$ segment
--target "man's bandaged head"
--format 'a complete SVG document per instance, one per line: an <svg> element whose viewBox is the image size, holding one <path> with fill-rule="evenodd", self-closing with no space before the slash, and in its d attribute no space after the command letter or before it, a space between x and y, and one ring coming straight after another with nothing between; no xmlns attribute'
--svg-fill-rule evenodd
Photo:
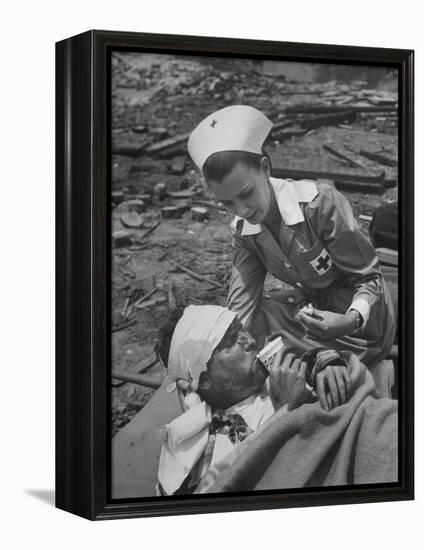
<svg viewBox="0 0 424 550"><path fill-rule="evenodd" d="M189 381L193 390L197 391L199 380L201 373L207 370L207 364L216 348L220 343L237 314L223 307L210 305L198 306L192 306L186 308L175 328L171 342L168 363L168 372L170 377L175 380L181 379Z"/></svg>

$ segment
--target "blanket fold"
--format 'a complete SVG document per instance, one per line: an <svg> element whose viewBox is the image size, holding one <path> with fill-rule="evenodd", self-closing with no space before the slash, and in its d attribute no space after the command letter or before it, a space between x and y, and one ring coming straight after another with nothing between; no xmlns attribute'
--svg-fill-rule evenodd
<svg viewBox="0 0 424 550"><path fill-rule="evenodd" d="M397 401L378 398L372 376L353 354L345 354L353 384L353 394L347 403L328 412L323 410L319 403L305 404L287 414L283 411L278 411L253 434L218 463L211 467L196 489L196 493L212 493L240 491L282 489L308 487L398 482L398 438Z"/></svg>

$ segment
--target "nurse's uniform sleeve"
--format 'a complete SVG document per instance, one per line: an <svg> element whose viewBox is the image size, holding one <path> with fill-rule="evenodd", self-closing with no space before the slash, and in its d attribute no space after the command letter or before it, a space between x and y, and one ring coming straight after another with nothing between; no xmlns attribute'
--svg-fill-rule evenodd
<svg viewBox="0 0 424 550"><path fill-rule="evenodd" d="M340 192L331 188L321 189L318 196L308 207L311 224L326 246L336 267L340 272L344 273L353 286L355 291L351 305L348 310L355 309L362 315L364 328L367 321L372 307L380 298L383 290L382 277L376 252L371 243L361 231L348 201Z"/></svg>
<svg viewBox="0 0 424 550"><path fill-rule="evenodd" d="M260 303L262 296L264 282L266 274L266 269L255 251L251 249L246 239L235 235L233 238L233 261L232 272L227 299L226 306L237 314L243 326L247 326L251 320Z"/></svg>

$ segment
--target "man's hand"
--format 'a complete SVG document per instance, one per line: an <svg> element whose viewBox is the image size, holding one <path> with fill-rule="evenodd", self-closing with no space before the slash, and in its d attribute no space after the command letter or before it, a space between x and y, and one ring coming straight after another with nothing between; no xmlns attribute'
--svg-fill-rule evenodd
<svg viewBox="0 0 424 550"><path fill-rule="evenodd" d="M299 359L292 353L287 353L282 361L275 361L274 366L270 369L269 384L270 395L275 409L278 409L285 405L290 409L296 408L304 402L306 391L306 372L307 364Z"/></svg>
<svg viewBox="0 0 424 550"><path fill-rule="evenodd" d="M347 402L350 396L352 385L351 378L348 370L345 366L329 365L316 375L315 382L316 392L321 405L325 410L329 411L338 406Z"/></svg>
<svg viewBox="0 0 424 550"><path fill-rule="evenodd" d="M329 341L349 334L354 331L356 326L355 315L350 312L346 314L340 314L333 312L314 309L313 316L301 310L297 313L296 317L300 322L304 328L307 336L320 341Z"/></svg>

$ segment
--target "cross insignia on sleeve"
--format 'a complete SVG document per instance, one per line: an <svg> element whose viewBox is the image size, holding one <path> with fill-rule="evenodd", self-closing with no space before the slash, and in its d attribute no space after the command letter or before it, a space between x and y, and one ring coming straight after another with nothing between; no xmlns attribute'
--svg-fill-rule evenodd
<svg viewBox="0 0 424 550"><path fill-rule="evenodd" d="M214 118L211 123L210 126L213 128L216 126L217 122Z"/></svg>
<svg viewBox="0 0 424 550"><path fill-rule="evenodd" d="M333 263L331 257L327 251L324 248L319 255L314 259L309 262L318 275L321 276L325 274L331 267Z"/></svg>

